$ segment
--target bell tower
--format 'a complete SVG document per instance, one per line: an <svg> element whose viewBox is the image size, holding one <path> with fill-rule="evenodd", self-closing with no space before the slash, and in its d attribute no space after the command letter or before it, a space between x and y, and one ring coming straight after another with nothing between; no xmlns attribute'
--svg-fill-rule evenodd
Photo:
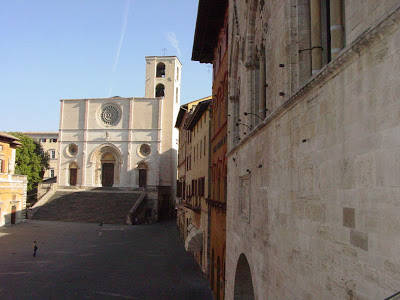
<svg viewBox="0 0 400 300"><path fill-rule="evenodd" d="M171 187L171 192L173 203L175 203L175 197L177 170L178 130L174 127L180 105L181 73L182 65L176 56L146 56L145 98L162 98L161 126L160 161L160 179L159 186Z"/></svg>

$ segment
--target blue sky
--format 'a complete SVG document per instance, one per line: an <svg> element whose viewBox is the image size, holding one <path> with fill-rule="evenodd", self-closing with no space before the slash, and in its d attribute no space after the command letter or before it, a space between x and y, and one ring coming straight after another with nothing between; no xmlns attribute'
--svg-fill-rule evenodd
<svg viewBox="0 0 400 300"><path fill-rule="evenodd" d="M183 64L182 75L181 104L211 95L212 75L212 66L191 61L191 56L198 4L198 0L21 0L0 0L0 100L1 106L0 131L58 131L59 123L60 99L106 97L111 96L144 97L145 56L163 55L162 49L167 48L167 55L177 55Z"/></svg>

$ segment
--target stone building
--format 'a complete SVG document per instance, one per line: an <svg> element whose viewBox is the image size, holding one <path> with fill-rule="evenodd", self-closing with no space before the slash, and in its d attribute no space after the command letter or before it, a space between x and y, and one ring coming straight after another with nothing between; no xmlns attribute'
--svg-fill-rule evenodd
<svg viewBox="0 0 400 300"><path fill-rule="evenodd" d="M400 114L400 4L398 0L365 1L347 0L287 0L283 1L231 0L229 4L229 42L228 169L226 276L226 299L384 299L400 289L400 247L398 195L400 184L399 168Z"/></svg>
<svg viewBox="0 0 400 300"><path fill-rule="evenodd" d="M210 285L214 295L215 299L224 299L225 281L225 260L226 238L226 202L227 180L227 162L226 158L227 148L227 125L228 85L228 0L210 2L199 0L199 6L195 34L192 56L192 60L198 61L202 63L213 63L212 109L210 143L210 196L206 198L209 218L209 259L210 263L209 272Z"/></svg>
<svg viewBox="0 0 400 300"><path fill-rule="evenodd" d="M36 141L39 142L43 149L49 156L49 169L45 170L44 177L43 175L43 180L48 180L46 179L57 177L58 173L58 160L59 156L58 139L58 132L25 132L24 134L31 137Z"/></svg>
<svg viewBox="0 0 400 300"><path fill-rule="evenodd" d="M145 189L153 194L148 193L149 201L148 205L151 210L151 218L158 219L173 213L175 206L176 173L178 133L173 124L178 112L180 99L181 64L176 56L147 56L146 61L145 98L129 97L94 98L90 99L61 99L60 135L59 136L60 150L58 187L74 186L85 189L97 187L114 187L127 190L136 189Z"/></svg>
<svg viewBox="0 0 400 300"><path fill-rule="evenodd" d="M178 224L181 234L185 240L185 246L186 250L192 252L203 273L207 274L208 270L208 265L209 249L208 245L209 237L209 220L206 199L209 195L209 152L210 114L209 107L211 103L211 97L207 97L182 106L176 122L176 127L180 129L180 144L179 161L186 160L185 164L181 163L178 169L179 187L180 195L183 196L182 202L178 207Z"/></svg>
<svg viewBox="0 0 400 300"><path fill-rule="evenodd" d="M18 138L4 132L0 132L0 226L11 225L22 222L25 216L27 188L27 176L14 174L15 169L16 149L21 146Z"/></svg>

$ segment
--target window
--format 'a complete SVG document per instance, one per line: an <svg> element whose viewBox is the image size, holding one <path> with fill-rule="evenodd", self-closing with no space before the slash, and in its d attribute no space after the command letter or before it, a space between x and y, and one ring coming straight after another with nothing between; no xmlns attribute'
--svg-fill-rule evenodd
<svg viewBox="0 0 400 300"><path fill-rule="evenodd" d="M51 159L55 159L56 157L56 150L50 150L50 157Z"/></svg>
<svg viewBox="0 0 400 300"><path fill-rule="evenodd" d="M204 138L204 157L206 154L206 135Z"/></svg>
<svg viewBox="0 0 400 300"><path fill-rule="evenodd" d="M57 143L57 139L50 139L50 143Z"/></svg>
<svg viewBox="0 0 400 300"><path fill-rule="evenodd" d="M50 176L51 178L55 176L55 170L54 169L50 169Z"/></svg>
<svg viewBox="0 0 400 300"><path fill-rule="evenodd" d="M176 74L177 81L179 81L179 67L177 67Z"/></svg>
<svg viewBox="0 0 400 300"><path fill-rule="evenodd" d="M163 78L165 77L165 64L161 62L157 64L156 77Z"/></svg>
<svg viewBox="0 0 400 300"><path fill-rule="evenodd" d="M317 73L322 67L324 65L330 62L332 58L336 57L338 53L342 50L344 46L343 9L344 5L342 0L328 0L324 1L318 0L312 0L310 3L310 12L311 26L310 30L311 34L311 50L312 74ZM302 50L299 50L299 54L306 49Z"/></svg>
<svg viewBox="0 0 400 300"><path fill-rule="evenodd" d="M0 171L1 173L5 173L5 164L4 160L0 160Z"/></svg>
<svg viewBox="0 0 400 300"><path fill-rule="evenodd" d="M41 138L40 137L39 142L44 143L46 142L46 139L45 138Z"/></svg>
<svg viewBox="0 0 400 300"><path fill-rule="evenodd" d="M0 145L0 151L3 151L3 145Z"/></svg>
<svg viewBox="0 0 400 300"><path fill-rule="evenodd" d="M178 88L176 88L176 103L178 103L178 102L179 96L178 98L179 92Z"/></svg>

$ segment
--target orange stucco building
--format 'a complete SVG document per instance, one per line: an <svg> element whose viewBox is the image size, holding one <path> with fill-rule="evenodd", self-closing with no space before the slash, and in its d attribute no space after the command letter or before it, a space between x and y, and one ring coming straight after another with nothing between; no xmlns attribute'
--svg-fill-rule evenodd
<svg viewBox="0 0 400 300"><path fill-rule="evenodd" d="M18 175L14 174L15 166L16 148L21 146L19 139L9 134L0 131L0 226L12 225L23 221L25 216L24 212L26 207L27 177L26 175Z"/></svg>

